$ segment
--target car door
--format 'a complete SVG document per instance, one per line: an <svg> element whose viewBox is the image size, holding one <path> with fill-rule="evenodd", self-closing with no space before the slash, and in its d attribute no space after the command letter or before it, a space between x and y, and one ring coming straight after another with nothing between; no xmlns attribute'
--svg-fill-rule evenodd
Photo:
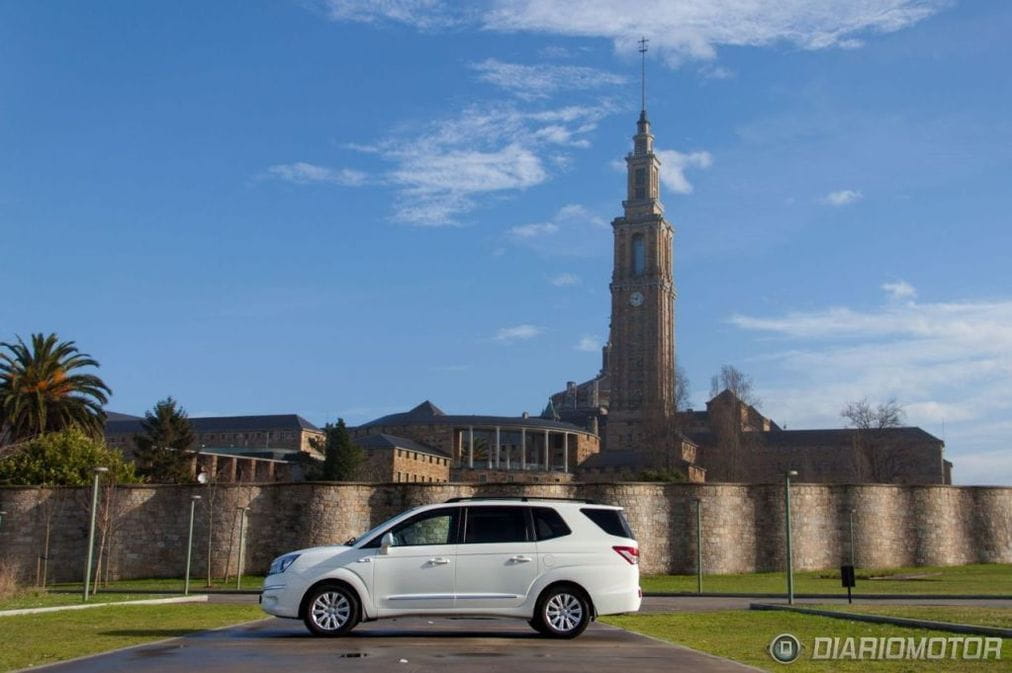
<svg viewBox="0 0 1012 673"><path fill-rule="evenodd" d="M459 507L448 507L421 512L377 536L368 546L375 547L373 579L374 585L373 593L376 607L383 614L397 611L420 612L453 608L454 602L454 558L457 538ZM393 533L394 543L383 554L379 541L386 532Z"/></svg>
<svg viewBox="0 0 1012 673"><path fill-rule="evenodd" d="M526 506L488 505L466 507L462 538L457 547L455 590L457 610L508 608L519 607L523 602L538 573L536 547Z"/></svg>

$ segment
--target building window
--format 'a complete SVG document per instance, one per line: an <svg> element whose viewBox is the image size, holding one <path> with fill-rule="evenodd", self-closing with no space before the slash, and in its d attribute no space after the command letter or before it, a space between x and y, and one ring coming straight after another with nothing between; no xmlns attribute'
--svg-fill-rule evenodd
<svg viewBox="0 0 1012 673"><path fill-rule="evenodd" d="M645 243L643 234L635 234L632 238L632 274L638 276L645 274Z"/></svg>
<svg viewBox="0 0 1012 673"><path fill-rule="evenodd" d="M643 168L636 168L634 175L634 199L646 199L646 170Z"/></svg>

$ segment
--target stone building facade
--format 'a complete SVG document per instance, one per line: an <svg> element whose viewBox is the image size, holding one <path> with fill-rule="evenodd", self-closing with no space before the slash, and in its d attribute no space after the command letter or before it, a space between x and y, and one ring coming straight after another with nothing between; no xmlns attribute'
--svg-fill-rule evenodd
<svg viewBox="0 0 1012 673"><path fill-rule="evenodd" d="M430 402L425 401L409 411L387 415L349 430L355 441L381 434L407 439L434 453L449 457L451 479L471 478L481 481L545 481L548 473L570 474L600 448L598 435L583 428L554 419L523 415L516 417L447 414Z"/></svg>
<svg viewBox="0 0 1012 673"><path fill-rule="evenodd" d="M365 451L365 464L362 478L368 481L383 483L393 482L432 483L442 483L450 480L450 459L444 452L422 445L410 439L380 433L356 437L352 440Z"/></svg>
<svg viewBox="0 0 1012 673"><path fill-rule="evenodd" d="M584 498L624 507L641 550L641 568L644 573L693 573L696 569L696 507L701 507L703 571L708 574L780 571L785 567L784 484L681 484L637 483L555 484L460 483L340 484L302 483L218 486L212 501L207 486L118 486L112 498L114 514L107 556L111 578L182 577L184 570L190 495L203 495L196 508L194 567L205 565L209 530L213 573L235 572L238 534L237 506L249 507L245 535L248 572L264 572L273 557L293 549L340 543L411 507L461 496L540 496ZM794 567L799 570L833 569L850 557L850 520L853 511L855 561L862 568L979 563L1012 563L1012 487L795 484L792 488ZM49 581L80 581L87 537L90 490L0 486L0 510L7 511L0 533L1 554L27 582L34 578L48 513L52 515Z"/></svg>
<svg viewBox="0 0 1012 673"><path fill-rule="evenodd" d="M322 440L325 434L317 427L297 414L276 414L270 415L189 418L190 424L196 436L196 446L211 450L216 449L259 451L299 452L319 458L319 453L313 446L313 442ZM105 427L106 443L127 453L133 450L133 437L142 432L141 418L117 414L114 420L108 420Z"/></svg>

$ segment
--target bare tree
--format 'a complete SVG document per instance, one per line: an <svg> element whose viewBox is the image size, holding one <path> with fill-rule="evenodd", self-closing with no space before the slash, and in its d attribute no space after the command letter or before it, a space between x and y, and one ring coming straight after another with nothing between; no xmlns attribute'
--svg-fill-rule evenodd
<svg viewBox="0 0 1012 673"><path fill-rule="evenodd" d="M873 407L865 397L864 399L846 404L841 411L841 416L848 421L847 427L855 429L852 435L853 455L852 459L855 476L859 481L884 482L893 482L900 473L902 465L902 448L890 439L889 429L899 427L903 424L904 412L901 406L894 397Z"/></svg>
<svg viewBox="0 0 1012 673"><path fill-rule="evenodd" d="M710 398L715 397L725 390L729 391L746 404L757 407L761 402L755 393L752 377L731 365L722 365L719 373L714 375L711 379Z"/></svg>
<svg viewBox="0 0 1012 673"><path fill-rule="evenodd" d="M684 369L680 366L676 366L674 374L674 407L676 412L685 410L689 407L690 387L688 377Z"/></svg>
<svg viewBox="0 0 1012 673"><path fill-rule="evenodd" d="M895 398L891 398L873 408L866 398L846 404L841 411L841 417L849 421L848 426L856 429L867 430L900 427L903 422L905 414L902 407Z"/></svg>

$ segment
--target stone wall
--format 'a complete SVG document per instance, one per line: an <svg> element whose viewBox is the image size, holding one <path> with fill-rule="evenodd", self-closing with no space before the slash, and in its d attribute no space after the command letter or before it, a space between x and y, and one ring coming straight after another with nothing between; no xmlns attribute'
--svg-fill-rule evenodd
<svg viewBox="0 0 1012 673"><path fill-rule="evenodd" d="M249 506L247 537L247 570L261 573L276 554L309 546L341 542L410 507L470 495L532 495L587 498L624 507L641 546L643 572L695 572L695 498L701 500L705 573L772 571L783 569L785 525L782 485L598 483L594 484L445 483L419 484L281 484L197 486L128 486L115 489L109 553L111 578L182 576L191 495L202 495L196 509L193 576L205 575L210 527L214 575L236 567L237 506ZM867 567L1012 562L1012 488L872 485L853 486L799 484L792 488L795 564L798 569L834 568L849 556L849 513L854 510L857 566ZM49 581L69 581L81 579L88 523L88 489L0 488L0 510L7 510L0 531L0 557L14 563L27 581L34 578L43 543L47 514L51 512Z"/></svg>

